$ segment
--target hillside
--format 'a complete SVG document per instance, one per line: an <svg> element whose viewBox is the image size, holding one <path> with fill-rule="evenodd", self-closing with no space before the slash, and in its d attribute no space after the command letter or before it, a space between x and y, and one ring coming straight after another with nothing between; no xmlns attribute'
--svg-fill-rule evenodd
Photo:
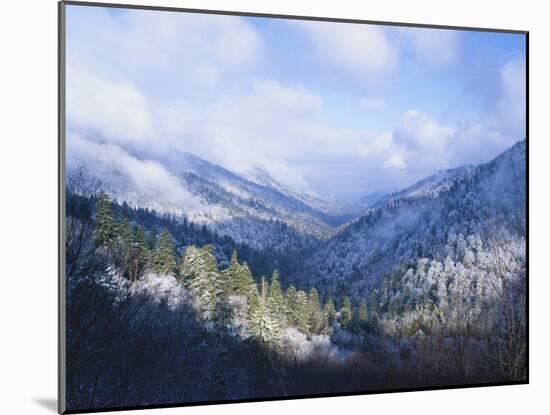
<svg viewBox="0 0 550 415"><path fill-rule="evenodd" d="M314 194L304 194L278 182L265 171L257 169L247 178L188 153L178 153L168 158L147 161L151 170L165 169L168 175L160 187L157 181L153 185L146 179L129 176L127 172L109 158L97 170L97 178L101 181L103 189L114 199L127 203L131 206L152 209L161 214L171 214L181 219L185 218L198 224L205 224L213 230L230 236L239 242L245 242L253 246L262 247L266 245L261 238L255 238L254 234L265 235L271 232L270 222L277 221L285 223L297 233L324 240L335 233L335 227L354 218L361 208L354 205L340 203L334 200L326 200Z"/></svg>
<svg viewBox="0 0 550 415"><path fill-rule="evenodd" d="M366 214L346 227L343 231L324 243L321 248L304 261L303 267L294 274L292 280L308 284L326 286L329 291L337 291L343 287L359 295L365 294L373 287L379 287L385 275L389 274L393 268L404 263L413 262L418 258L444 258L454 249L457 239L479 238L486 241L501 232L519 236L525 234L525 141L521 141L488 163L474 167L467 167L434 175L403 191L388 196L368 210Z"/></svg>

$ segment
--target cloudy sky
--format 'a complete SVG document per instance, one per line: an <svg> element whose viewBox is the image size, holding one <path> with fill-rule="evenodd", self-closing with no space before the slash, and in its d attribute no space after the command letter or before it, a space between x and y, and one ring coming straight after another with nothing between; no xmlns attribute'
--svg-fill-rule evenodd
<svg viewBox="0 0 550 415"><path fill-rule="evenodd" d="M402 188L438 170L487 161L525 136L525 40L523 35L319 22L118 9L69 5L67 9L67 95L68 163L72 159L95 163L116 162L135 171L155 171L159 180L171 181L170 173L163 170L162 162L184 150L242 174L259 166L281 181L296 188L351 201L369 192Z"/></svg>

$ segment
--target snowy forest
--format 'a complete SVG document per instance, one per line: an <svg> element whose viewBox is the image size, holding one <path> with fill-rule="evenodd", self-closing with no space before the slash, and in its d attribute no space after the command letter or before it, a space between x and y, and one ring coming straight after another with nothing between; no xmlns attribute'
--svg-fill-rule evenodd
<svg viewBox="0 0 550 415"><path fill-rule="evenodd" d="M525 142L521 142L491 162L440 178L429 186L392 194L362 212L330 238L313 238L281 220L255 221L258 236L269 235L270 243L247 242L232 224L230 230L195 223L186 217L162 213L112 198L100 180L83 167L69 171L66 185L67 408L99 408L308 395L505 382L520 382L526 379L526 303Z"/></svg>

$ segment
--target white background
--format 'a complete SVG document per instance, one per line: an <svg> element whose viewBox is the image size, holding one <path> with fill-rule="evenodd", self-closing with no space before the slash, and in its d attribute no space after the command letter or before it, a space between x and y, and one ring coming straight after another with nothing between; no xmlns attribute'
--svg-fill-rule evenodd
<svg viewBox="0 0 550 415"><path fill-rule="evenodd" d="M1 413L53 413L56 401L57 369L57 134L57 6L55 0L2 1L0 12L0 147L0 336ZM295 0L197 0L147 1L134 0L141 4L346 18L530 30L530 294L530 385L306 400L156 410L148 413L224 414L291 413L356 413L459 414L495 413L499 414L538 413L549 407L550 389L548 301L550 276L546 272L546 235L550 234L548 227L547 198L550 162L548 158L550 114L547 107L550 45L548 18L543 1L467 0L442 1L438 0L333 1Z"/></svg>

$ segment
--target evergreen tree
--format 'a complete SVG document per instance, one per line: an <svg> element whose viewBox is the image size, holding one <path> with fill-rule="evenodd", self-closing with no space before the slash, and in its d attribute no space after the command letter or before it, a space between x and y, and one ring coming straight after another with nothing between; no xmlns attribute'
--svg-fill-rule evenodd
<svg viewBox="0 0 550 415"><path fill-rule="evenodd" d="M307 295L303 291L299 291L292 285L290 285L287 290L286 297L286 309L287 323L291 326L295 327L304 333L308 333L310 324L310 308Z"/></svg>
<svg viewBox="0 0 550 415"><path fill-rule="evenodd" d="M287 320L288 324L292 326L296 326L297 319L298 319L296 311L297 309L297 290L292 284L287 288L285 306Z"/></svg>
<svg viewBox="0 0 550 415"><path fill-rule="evenodd" d="M177 259L174 244L171 235L165 228L161 233L157 242L157 245L153 255L153 266L156 273L160 275L172 275L176 273L177 267Z"/></svg>
<svg viewBox="0 0 550 415"><path fill-rule="evenodd" d="M262 276L260 283L260 300L266 304L269 297L269 284L265 277Z"/></svg>
<svg viewBox="0 0 550 415"><path fill-rule="evenodd" d="M99 247L103 247L110 251L114 248L116 237L116 224L115 217L113 213L112 204L109 198L105 192L101 192L98 197L96 204L95 231L94 233L95 245Z"/></svg>
<svg viewBox="0 0 550 415"><path fill-rule="evenodd" d="M238 261L237 252L236 250L233 250L229 266L221 272L221 281L223 288L223 295L227 298L233 294L237 294L239 286L240 273L242 272L241 266Z"/></svg>
<svg viewBox="0 0 550 415"><path fill-rule="evenodd" d="M280 321L272 314L270 309L268 306L268 284L264 277L262 278L259 296L257 304L251 308L250 319L250 328L255 337L263 343L271 345L277 342L280 338L282 334L282 329Z"/></svg>
<svg viewBox="0 0 550 415"><path fill-rule="evenodd" d="M332 325L336 312L333 300L331 296L330 295L324 305L323 313L328 325Z"/></svg>
<svg viewBox="0 0 550 415"><path fill-rule="evenodd" d="M189 245L186 249L181 261L181 264L179 274L179 278L183 285L187 288L189 288L192 280L194 279L197 272L198 265L199 259L199 248L193 245Z"/></svg>
<svg viewBox="0 0 550 415"><path fill-rule="evenodd" d="M268 305L273 315L283 323L286 319L286 312L285 301L281 286L279 279L279 272L275 269L272 274L271 283L269 292Z"/></svg>
<svg viewBox="0 0 550 415"><path fill-rule="evenodd" d="M130 268L132 260L132 253L133 235L132 226L128 218L124 217L121 221L116 224L117 237L114 245L113 254L115 265L120 271L123 277L130 279Z"/></svg>
<svg viewBox="0 0 550 415"><path fill-rule="evenodd" d="M315 287L312 287L308 294L308 301L307 306L308 322L309 328L311 332L316 334L320 333L325 326L325 322L323 314L321 310L318 292Z"/></svg>
<svg viewBox="0 0 550 415"><path fill-rule="evenodd" d="M200 249L194 246L189 246L186 251L182 261L180 272L180 277L187 288L193 295L197 309L202 313L203 318L208 319L212 319L215 315L216 307L218 299L222 291L220 273L218 269L212 246L207 245Z"/></svg>
<svg viewBox="0 0 550 415"><path fill-rule="evenodd" d="M150 254L144 230L141 226L135 225L133 231L130 270L130 280L135 281L142 277L148 263Z"/></svg>
<svg viewBox="0 0 550 415"><path fill-rule="evenodd" d="M342 328L347 329L350 327L352 320L352 307L350 297L346 296L343 301L343 305L341 310L340 313L340 325L341 323Z"/></svg>
<svg viewBox="0 0 550 415"><path fill-rule="evenodd" d="M242 295L246 297L250 307L257 305L258 299L258 292L255 281L249 268L247 263L245 262L237 269L239 269L236 280L236 294Z"/></svg>
<svg viewBox="0 0 550 415"><path fill-rule="evenodd" d="M233 250L232 253L230 261L231 266L232 265L238 265L238 255L236 250Z"/></svg>
<svg viewBox="0 0 550 415"><path fill-rule="evenodd" d="M148 234L147 241L147 245L150 251L153 252L155 249L157 245L157 232L155 228L153 227L154 228L150 230Z"/></svg>

